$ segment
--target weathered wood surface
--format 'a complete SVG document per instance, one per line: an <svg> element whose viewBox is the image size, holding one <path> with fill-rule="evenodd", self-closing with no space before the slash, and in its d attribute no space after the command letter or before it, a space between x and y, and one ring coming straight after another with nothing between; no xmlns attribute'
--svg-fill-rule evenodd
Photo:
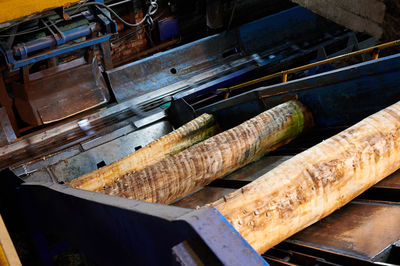
<svg viewBox="0 0 400 266"><path fill-rule="evenodd" d="M355 125L286 161L253 182L215 202L211 205L216 207L258 252L262 253L293 234L323 218L344 205L381 180L400 168L400 102L399 102L363 120Z"/></svg>
<svg viewBox="0 0 400 266"><path fill-rule="evenodd" d="M179 152L187 148L216 134L218 130L212 115L207 114L203 114L174 131L149 144L133 153L111 164L89 173L71 181L68 185L77 188L94 191L100 191L106 186L110 185L123 176L143 169L148 166L158 162L168 156Z"/></svg>
<svg viewBox="0 0 400 266"><path fill-rule="evenodd" d="M113 195L147 201L167 204L195 190L208 184L212 181L258 159L264 155L291 140L312 124L312 116L300 102L290 101L262 113L238 126L214 136L177 154L169 157L136 173L127 174L102 192Z"/></svg>

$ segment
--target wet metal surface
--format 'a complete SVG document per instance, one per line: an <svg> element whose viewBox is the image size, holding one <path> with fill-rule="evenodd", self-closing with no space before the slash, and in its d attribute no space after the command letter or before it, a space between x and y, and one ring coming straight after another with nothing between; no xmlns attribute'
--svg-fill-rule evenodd
<svg viewBox="0 0 400 266"><path fill-rule="evenodd" d="M382 255L381 253L400 238L400 205L396 204L371 202L357 202L353 201L341 209L335 212L322 220L298 233L293 236L286 241L297 244L330 251L335 253L367 260L376 260Z"/></svg>

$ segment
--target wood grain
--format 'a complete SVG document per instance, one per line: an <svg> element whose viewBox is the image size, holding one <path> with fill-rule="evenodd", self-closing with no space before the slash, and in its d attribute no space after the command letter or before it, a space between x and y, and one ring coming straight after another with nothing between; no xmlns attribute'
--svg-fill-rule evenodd
<svg viewBox="0 0 400 266"><path fill-rule="evenodd" d="M297 232L323 218L344 205L381 180L400 168L400 102L399 102L363 120L355 125L286 161L251 183L215 202L211 205L216 207L258 252L262 253Z"/></svg>
<svg viewBox="0 0 400 266"><path fill-rule="evenodd" d="M262 113L238 126L214 136L177 154L167 158L138 172L127 174L102 192L113 195L147 201L168 204L181 197L195 190L208 184L212 181L258 159L270 151L288 142L299 134L307 127L312 124L312 116L300 102L290 101Z"/></svg>

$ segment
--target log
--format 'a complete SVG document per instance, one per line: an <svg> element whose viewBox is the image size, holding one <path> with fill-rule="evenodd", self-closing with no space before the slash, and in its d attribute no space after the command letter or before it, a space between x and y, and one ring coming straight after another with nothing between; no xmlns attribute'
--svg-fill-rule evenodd
<svg viewBox="0 0 400 266"><path fill-rule="evenodd" d="M215 120L212 115L207 114L203 114L172 132L154 141L131 154L109 165L105 166L71 181L68 185L76 188L93 191L99 191L110 185L126 174L138 171L163 159L166 157L181 151L216 134L218 130Z"/></svg>
<svg viewBox="0 0 400 266"><path fill-rule="evenodd" d="M312 116L300 102L290 101L262 113L238 126L214 136L179 153L169 157L136 173L127 174L102 192L108 194L156 203L168 204L181 197L195 190L208 184L214 180L258 159L264 155L291 140L312 124Z"/></svg>
<svg viewBox="0 0 400 266"><path fill-rule="evenodd" d="M257 252L262 253L297 232L325 217L344 205L378 182L400 168L400 102L399 102L363 120L355 125L286 161L251 183L209 205L216 207L252 246Z"/></svg>

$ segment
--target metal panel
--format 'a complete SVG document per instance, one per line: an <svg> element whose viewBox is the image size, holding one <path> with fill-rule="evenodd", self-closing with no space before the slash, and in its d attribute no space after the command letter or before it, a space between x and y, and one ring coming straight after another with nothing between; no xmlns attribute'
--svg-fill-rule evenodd
<svg viewBox="0 0 400 266"><path fill-rule="evenodd" d="M187 209L126 199L72 188L56 184L43 185L23 184L19 190L24 203L24 209L30 220L30 225L35 235L36 239L43 238L43 232L53 233L69 242L72 246L81 250L93 261L100 265L129 265L133 263L140 265L168 265L173 263L172 247L196 236L200 237L209 248L210 255L217 257L219 261L226 265L268 265L215 208L204 208L195 211ZM46 257L46 245L41 244L42 259Z"/></svg>
<svg viewBox="0 0 400 266"><path fill-rule="evenodd" d="M133 96L142 94L151 90L156 90L170 85L185 79L190 78L197 74L199 70L216 66L218 62L215 61L218 55L222 54L226 47L238 45L235 41L235 35L231 33L232 34L216 35L175 48L126 65L120 67L107 72L111 86L115 94L118 102ZM177 73L173 74L171 71L173 67Z"/></svg>
<svg viewBox="0 0 400 266"><path fill-rule="evenodd" d="M96 170L99 163L103 162L107 165L120 159L134 152L136 147L140 146L144 146L153 141L167 134L172 131L171 125L165 121L161 121L161 122L154 124L140 130L134 131L131 133L100 145L65 160L62 160L49 167L51 170L54 179L58 182L68 182L76 178L92 171Z"/></svg>
<svg viewBox="0 0 400 266"><path fill-rule="evenodd" d="M232 226L220 212L215 207L205 207L187 214L180 218L188 222L211 250L223 265L269 265Z"/></svg>
<svg viewBox="0 0 400 266"><path fill-rule="evenodd" d="M79 146L75 146L61 152L53 154L49 154L48 156L44 156L36 160L31 161L14 167L10 167L14 174L18 176L24 175L28 175L40 169L44 168L57 162L63 160L65 160L71 157L80 153L80 148Z"/></svg>
<svg viewBox="0 0 400 266"><path fill-rule="evenodd" d="M236 65L236 68L243 67L247 64L255 64L254 60L248 56L244 58L225 63L215 61L215 58L211 58L209 62L206 63L202 61L197 62L195 57L190 66L180 65L172 65L166 69L159 69L161 64L161 60L169 60L160 55L160 57L144 59L150 61L137 61L134 65L130 64L121 67L108 72L107 73L110 80L110 84L118 102L134 97L147 95L147 98L154 99L158 97L165 97L197 85L201 83L220 76L225 75L233 71L232 65ZM201 72L194 68L203 67ZM176 74L171 73L176 71Z"/></svg>
<svg viewBox="0 0 400 266"><path fill-rule="evenodd" d="M251 53L262 50L275 45L281 45L289 40L303 37L306 33L309 41L313 39L312 34L318 34L318 32L328 32L333 28L337 28L337 25L329 21L302 7L295 7L281 12L244 25L239 28L241 42L245 51Z"/></svg>
<svg viewBox="0 0 400 266"><path fill-rule="evenodd" d="M104 135L104 130L108 128L114 130L127 125L131 122L141 127L148 122L155 122L153 120L164 116L150 112L143 112L144 118L137 117L137 101L142 99L132 99L123 103L108 106L107 108L101 109L88 115L68 120L61 124L58 124L37 132L24 136L17 141L9 145L0 148L0 168L11 165L16 162L20 162L25 159L30 158L30 160L35 159L39 155L43 156L45 154L53 153L74 145L87 139L96 136ZM88 131L82 127L82 122L89 128ZM147 115L151 115L150 120ZM29 149L29 153L25 152Z"/></svg>
<svg viewBox="0 0 400 266"><path fill-rule="evenodd" d="M23 120L33 125L38 125L45 124L57 121L106 103L109 101L109 95L107 87L98 66L95 63L83 65L64 71L45 76L45 77L30 81L23 87L19 86L15 86L14 91L18 92L16 99L16 106ZM24 89L24 93L19 92Z"/></svg>
<svg viewBox="0 0 400 266"><path fill-rule="evenodd" d="M331 252L342 254L348 256L355 257L367 260L376 260L382 255L381 253L400 238L400 204L389 204L370 202L356 202L354 201L339 210L313 225L296 234L286 241L319 249L329 250Z"/></svg>
<svg viewBox="0 0 400 266"><path fill-rule="evenodd" d="M75 248L82 250L89 259L98 265L131 265L133 261L138 265L163 265L168 264L172 261L171 248L192 234L190 227L187 223L174 220L192 210L169 206L165 206L105 195L98 193L80 190L56 184L41 186L31 184L22 186L19 190L29 222L33 232L35 239L43 238L43 232L52 233L65 241ZM39 246L42 258L51 257L50 250L43 241Z"/></svg>

